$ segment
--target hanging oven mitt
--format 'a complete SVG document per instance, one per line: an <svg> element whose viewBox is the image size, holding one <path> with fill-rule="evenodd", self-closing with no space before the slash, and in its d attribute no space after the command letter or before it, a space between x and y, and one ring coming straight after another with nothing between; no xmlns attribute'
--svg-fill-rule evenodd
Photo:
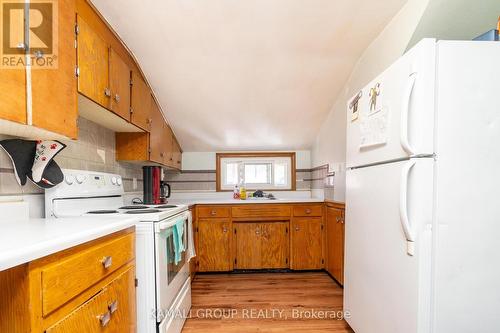
<svg viewBox="0 0 500 333"><path fill-rule="evenodd" d="M37 141L36 150L34 161L31 171L32 171L31 178L34 183L37 184L41 181L46 170L49 164L53 159L60 151L66 147L66 145L58 141ZM57 168L59 168L57 165L56 163Z"/></svg>
<svg viewBox="0 0 500 333"><path fill-rule="evenodd" d="M26 140L18 139L8 139L0 141L0 145L5 151L8 155L11 160L13 165L16 178L18 183L23 186L26 184L28 175L31 174L31 170L34 162L36 148L37 146L37 141Z"/></svg>
<svg viewBox="0 0 500 333"><path fill-rule="evenodd" d="M64 175L61 169L55 161L56 160L51 160L48 164L42 176L42 178L39 182L35 182L30 173L28 176L33 183L39 187L45 189L51 188L60 183L64 180Z"/></svg>

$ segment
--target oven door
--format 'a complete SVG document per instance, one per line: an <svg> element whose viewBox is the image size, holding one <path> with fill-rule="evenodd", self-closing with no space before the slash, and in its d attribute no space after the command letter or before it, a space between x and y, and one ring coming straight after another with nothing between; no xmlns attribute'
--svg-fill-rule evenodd
<svg viewBox="0 0 500 333"><path fill-rule="evenodd" d="M157 310L157 321L161 322L168 312L175 298L190 275L189 264L187 258L189 233L193 232L189 228L189 216L190 212L185 212L175 216L159 223L155 230L156 262L156 276ZM180 260L176 263L175 257L174 234L175 231L174 226L179 219L184 220L184 231L182 237L185 250L181 253Z"/></svg>

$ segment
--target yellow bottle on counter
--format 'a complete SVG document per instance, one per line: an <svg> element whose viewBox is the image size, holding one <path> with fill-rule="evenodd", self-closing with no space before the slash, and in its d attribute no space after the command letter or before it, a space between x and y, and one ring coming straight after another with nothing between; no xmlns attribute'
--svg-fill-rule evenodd
<svg viewBox="0 0 500 333"><path fill-rule="evenodd" d="M240 198L241 200L245 200L247 199L247 195L246 188L243 186L241 186L240 189Z"/></svg>

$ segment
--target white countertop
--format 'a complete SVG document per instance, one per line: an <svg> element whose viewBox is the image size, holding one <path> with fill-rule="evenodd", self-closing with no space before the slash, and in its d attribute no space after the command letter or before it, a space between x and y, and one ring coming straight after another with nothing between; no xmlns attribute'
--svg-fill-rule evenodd
<svg viewBox="0 0 500 333"><path fill-rule="evenodd" d="M133 217L129 218L119 217L105 217L84 217L49 219L32 219L17 221L13 220L9 221L1 221L0 226L0 271L67 249L127 228L135 225L137 220Z"/></svg>
<svg viewBox="0 0 500 333"><path fill-rule="evenodd" d="M297 203L323 203L325 199L315 198L286 198L273 200L265 199L248 199L244 200L234 199L227 199L215 198L211 199L207 198L198 199L195 198L191 199L169 199L168 202L170 204L182 204L190 206L197 204L225 204L229 205L240 204L274 204Z"/></svg>

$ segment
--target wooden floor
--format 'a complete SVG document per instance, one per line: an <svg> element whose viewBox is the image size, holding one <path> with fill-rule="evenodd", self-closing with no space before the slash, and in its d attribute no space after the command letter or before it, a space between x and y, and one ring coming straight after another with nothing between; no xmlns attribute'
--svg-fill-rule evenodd
<svg viewBox="0 0 500 333"><path fill-rule="evenodd" d="M344 320L335 318L342 314L342 300L343 290L325 273L266 273L197 275L192 286L192 307L191 316L186 322L182 333L202 332L206 333L215 332L219 333L230 332L246 333L259 332L298 332L303 333L326 332L353 332Z"/></svg>

